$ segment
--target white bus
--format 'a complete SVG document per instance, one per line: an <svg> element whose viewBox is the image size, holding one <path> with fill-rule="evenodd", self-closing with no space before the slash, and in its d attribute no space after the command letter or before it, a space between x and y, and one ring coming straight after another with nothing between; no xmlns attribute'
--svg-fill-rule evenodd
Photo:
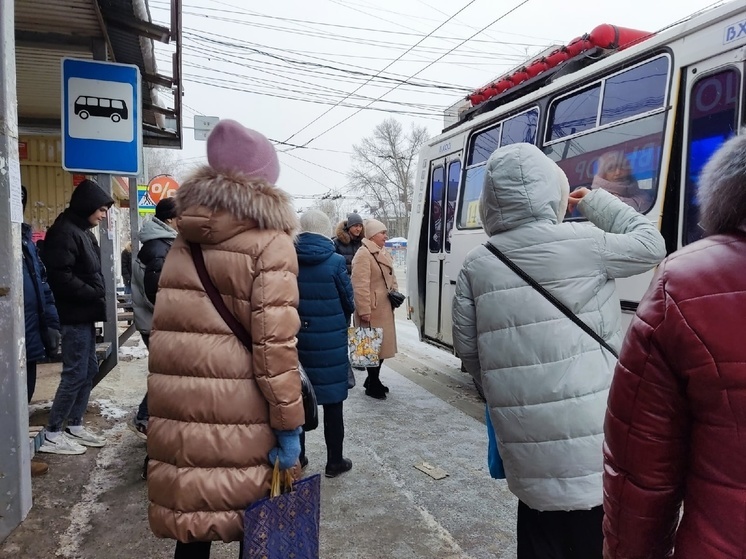
<svg viewBox="0 0 746 559"><path fill-rule="evenodd" d="M452 350L452 303L456 280L467 252L487 239L479 221L479 201L487 158L497 147L518 142L533 142L566 171L572 189L592 184L602 156L611 153L628 164L637 189L639 210L659 225L669 253L702 237L698 223L697 176L710 155L743 125L744 76L746 55L746 0L737 0L690 18L653 35L605 25L471 94L471 107L421 151L416 178L408 242L408 314L418 328L422 340ZM616 282L627 324L652 278L652 272Z"/></svg>

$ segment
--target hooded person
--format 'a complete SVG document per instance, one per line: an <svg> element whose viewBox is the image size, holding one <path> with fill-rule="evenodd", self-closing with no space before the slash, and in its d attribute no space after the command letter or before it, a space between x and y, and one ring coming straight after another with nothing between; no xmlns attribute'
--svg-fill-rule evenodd
<svg viewBox="0 0 746 559"><path fill-rule="evenodd" d="M481 378L509 488L518 498L518 559L553 556L561 559L602 557L602 454L604 414L615 357L481 244L468 253L457 281L452 313L454 348L469 373ZM660 262L665 255L664 239L650 221L606 191L581 188L568 195L568 180L558 166L534 145L521 143L498 148L487 162L480 207L483 227L493 245L588 324L610 346L618 350L622 340L620 304L613 280L645 272ZM562 223L567 201L597 227L576 223Z"/></svg>
<svg viewBox="0 0 746 559"><path fill-rule="evenodd" d="M22 226L22 261L25 331L27 390L28 403L30 403L35 390L37 375L37 363L48 358L56 358L61 340L59 319L52 293L47 281L46 269L40 259L32 238L33 233L31 225L24 222ZM35 459L31 459L31 475L36 476L47 473L48 465ZM27 189L22 185L22 204L25 212L28 196Z"/></svg>
<svg viewBox="0 0 746 559"><path fill-rule="evenodd" d="M175 199L171 197L160 200L156 206L154 217L144 222L139 233L141 247L133 264L132 277L132 299L135 325L145 344L148 348L159 281L166 257L177 235L176 226L177 211ZM146 393L133 420L127 424L142 440L147 438L148 409Z"/></svg>
<svg viewBox="0 0 746 559"><path fill-rule="evenodd" d="M746 464L746 444L743 437L743 418L746 407L746 347L742 341L746 325L746 284L744 277L746 262L746 136L740 134L725 142L706 164L698 178L699 221L707 237L672 253L661 265L639 305L624 342L612 381L606 414L604 454L604 557L609 559L638 558L732 558L744 556Z"/></svg>
<svg viewBox="0 0 746 559"><path fill-rule="evenodd" d="M359 214L355 213L350 213L346 220L340 221L336 228L335 235L332 239L334 246L336 252L345 258L347 273L351 275L351 263L357 251L362 245L362 240L364 237L363 224L363 220Z"/></svg>
<svg viewBox="0 0 746 559"><path fill-rule="evenodd" d="M197 169L186 179L176 194L178 234L163 266L150 336L148 392L149 421L147 435L148 462L149 525L156 536L177 539L175 557L209 557L211 541L243 542L243 518L246 507L269 494L274 462L297 473L301 427L305 421L295 337L300 325L298 314L298 266L293 237L299 224L290 196L275 186L280 170L274 146L263 135L232 120L220 120L207 139L207 164ZM202 253L205 272L229 311L250 335L253 349L245 347L216 309L197 271L194 255Z"/></svg>
<svg viewBox="0 0 746 559"><path fill-rule="evenodd" d="M62 454L83 454L87 447L102 447L106 441L83 426L82 421L89 399L93 381L99 371L96 353L96 339L95 322L106 321L106 294L99 245L91 229L99 225L115 201L93 180L84 180L74 189L68 208L58 216L45 236L45 260L49 285L53 292L61 326L63 368L59 385L50 412L44 440L39 452Z"/></svg>
<svg viewBox="0 0 746 559"><path fill-rule="evenodd" d="M364 384L366 395L378 399L386 399L389 389L380 381L380 370L384 359L394 357L397 351L396 330L394 312L388 295L389 291L399 290L392 257L384 248L387 237L387 227L381 222L374 219L367 219L364 224L365 237L362 242L362 247L356 254L352 263L352 280L355 302L354 325L382 329L383 337L379 355L379 365L375 367L367 367L367 378Z"/></svg>
<svg viewBox="0 0 746 559"><path fill-rule="evenodd" d="M318 404L324 407L324 436L327 449L325 472L326 477L334 477L351 469L353 463L343 456L344 425L343 418L343 403L348 394L348 350L347 327L354 308L354 300L351 282L346 270L344 258L335 252L331 238L331 224L328 217L319 210L312 209L305 212L300 219L301 233L296 240L299 269L298 282L300 297L298 310L301 321L301 327L298 333L298 352L299 358L313 386ZM305 465L307 458L302 450L301 463ZM302 449L306 448L302 436Z"/></svg>

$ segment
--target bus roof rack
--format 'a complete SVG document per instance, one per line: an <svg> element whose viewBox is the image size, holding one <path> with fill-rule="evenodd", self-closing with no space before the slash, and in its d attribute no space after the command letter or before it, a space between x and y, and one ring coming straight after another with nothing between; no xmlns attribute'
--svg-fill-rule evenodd
<svg viewBox="0 0 746 559"><path fill-rule="evenodd" d="M654 35L649 32L603 24L596 27L589 33L574 39L564 46L558 48L546 55L542 55L528 63L466 96L473 107L460 113L458 122L450 126L446 130L491 110L500 105L536 90L562 75L576 71L620 50L627 48Z"/></svg>

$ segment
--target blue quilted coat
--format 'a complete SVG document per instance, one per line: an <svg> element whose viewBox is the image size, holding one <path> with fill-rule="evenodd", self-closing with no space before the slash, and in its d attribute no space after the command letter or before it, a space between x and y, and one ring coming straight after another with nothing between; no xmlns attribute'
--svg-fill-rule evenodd
<svg viewBox="0 0 746 559"><path fill-rule="evenodd" d="M331 404L341 402L347 398L347 378L348 366L347 331L350 316L354 310L354 300L352 287L343 256L336 254L333 242L323 235L305 232L298 236L296 243L299 267L298 281L300 297L298 311L301 321L301 327L297 336L299 359L313 384L318 404Z"/></svg>

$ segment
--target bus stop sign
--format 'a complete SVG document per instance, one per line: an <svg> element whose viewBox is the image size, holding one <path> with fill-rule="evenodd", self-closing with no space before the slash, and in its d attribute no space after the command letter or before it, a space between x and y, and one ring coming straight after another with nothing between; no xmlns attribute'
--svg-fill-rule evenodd
<svg viewBox="0 0 746 559"><path fill-rule="evenodd" d="M62 166L67 172L100 173L119 175L138 175L141 167L142 138L141 91L139 67L132 65L67 58L61 60L62 68Z"/></svg>

